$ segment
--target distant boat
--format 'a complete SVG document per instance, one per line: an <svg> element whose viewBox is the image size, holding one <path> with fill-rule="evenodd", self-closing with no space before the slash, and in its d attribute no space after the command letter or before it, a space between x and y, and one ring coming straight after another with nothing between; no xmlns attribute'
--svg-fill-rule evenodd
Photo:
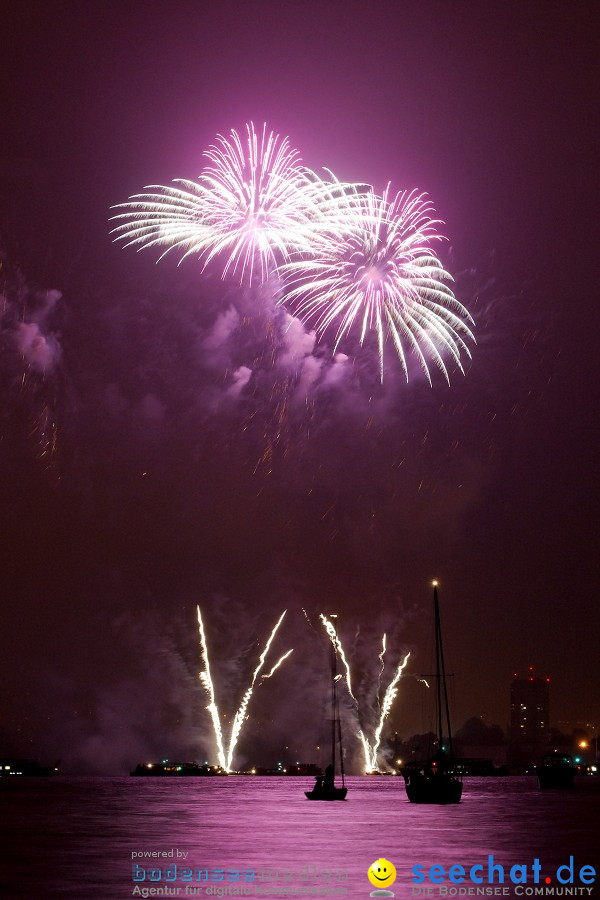
<svg viewBox="0 0 600 900"><path fill-rule="evenodd" d="M0 777L15 777L19 776L26 777L48 777L54 775L58 768L59 762L56 763L54 767L49 767L41 766L37 760L25 759L21 759L10 757L0 759Z"/></svg>
<svg viewBox="0 0 600 900"><path fill-rule="evenodd" d="M130 776L153 777L175 777L198 776L222 776L228 774L221 767L217 766L201 765L194 762L180 763L182 762L170 762L166 760L159 763L138 764L134 770L130 772Z"/></svg>
<svg viewBox="0 0 600 900"><path fill-rule="evenodd" d="M334 801L346 799L347 791L344 780L343 752L341 726L337 693L337 650L332 640L331 649L331 707L332 711L331 728L331 762L326 768L324 776L318 776L313 790L305 792L306 799L320 801ZM341 787L335 786L336 752L336 742L339 743L339 754L341 781Z"/></svg>
<svg viewBox="0 0 600 900"><path fill-rule="evenodd" d="M432 804L444 804L459 803L462 795L462 782L453 775L454 758L442 641L437 582L433 582L433 589L436 660L436 704L438 751L433 757L423 762L412 762L407 764L402 772L409 801L413 803ZM446 723L446 738L444 738L442 702L444 707Z"/></svg>
<svg viewBox="0 0 600 900"><path fill-rule="evenodd" d="M537 768L538 781L540 789L570 789L574 788L574 781L575 769L572 757L567 754L550 754L545 756Z"/></svg>

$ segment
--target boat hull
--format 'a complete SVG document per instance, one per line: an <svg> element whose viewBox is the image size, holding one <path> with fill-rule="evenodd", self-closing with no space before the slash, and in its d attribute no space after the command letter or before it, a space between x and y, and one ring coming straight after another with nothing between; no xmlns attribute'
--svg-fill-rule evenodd
<svg viewBox="0 0 600 900"><path fill-rule="evenodd" d="M545 757L537 768L538 781L540 789L570 789L574 788L574 778L575 772L572 757L568 755L557 756L551 755Z"/></svg>
<svg viewBox="0 0 600 900"><path fill-rule="evenodd" d="M12 758L0 758L0 777L6 776L13 777L51 777L58 769L58 761L55 767L45 767L40 765L37 760Z"/></svg>
<svg viewBox="0 0 600 900"><path fill-rule="evenodd" d="M574 779L572 774L566 774L546 773L538 772L538 781L540 789L574 789Z"/></svg>
<svg viewBox="0 0 600 900"><path fill-rule="evenodd" d="M545 768L541 766L538 770L538 781L540 789L574 789L574 773L572 769L553 767Z"/></svg>
<svg viewBox="0 0 600 900"><path fill-rule="evenodd" d="M442 805L447 804L457 804L461 801L463 784L452 776L436 775L431 778L409 776L406 782L406 793L409 801L413 803Z"/></svg>
<svg viewBox="0 0 600 900"><path fill-rule="evenodd" d="M305 794L306 798L310 800L323 801L339 801L347 799L346 798L348 788L342 787L344 788L334 788L329 790L313 791L306 791Z"/></svg>

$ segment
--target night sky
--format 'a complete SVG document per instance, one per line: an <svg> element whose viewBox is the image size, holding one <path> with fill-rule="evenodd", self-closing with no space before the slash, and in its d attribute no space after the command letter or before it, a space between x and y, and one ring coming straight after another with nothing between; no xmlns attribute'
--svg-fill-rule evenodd
<svg viewBox="0 0 600 900"><path fill-rule="evenodd" d="M274 650L296 649L279 674L260 687L240 749L244 760L272 763L286 748L309 758L322 707L327 651L317 614L337 612L366 711L372 703L382 631L388 630L391 663L411 649L410 673L430 673L431 578L438 577L457 726L473 715L507 726L510 679L530 665L551 681L551 721L566 728L600 721L597 573L598 335L596 134L598 6L592 3L518 2L225 2L25 3L6 11L2 19L0 185L0 384L1 598L0 751L61 759L70 771L121 772L141 759L177 755L202 758L213 751L200 687L195 604L203 606L221 704L231 713L247 683L263 640L284 607L289 610ZM441 259L456 278L456 294L476 319L477 346L464 377L405 380L392 359L381 386L374 346L348 343L343 364L332 359L331 345L284 319L267 288L243 290L190 258L182 265L111 243L109 209L145 186L200 175L203 150L216 136L251 120L288 135L312 169L328 166L342 179L427 191L445 223ZM405 738L424 727L425 687L413 677L404 680L389 725ZM242 387L233 375L244 365L253 373Z"/></svg>

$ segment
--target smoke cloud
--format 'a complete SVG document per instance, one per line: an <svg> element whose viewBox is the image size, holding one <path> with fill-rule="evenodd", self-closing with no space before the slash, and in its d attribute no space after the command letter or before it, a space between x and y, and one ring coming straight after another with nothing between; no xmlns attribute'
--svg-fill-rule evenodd
<svg viewBox="0 0 600 900"><path fill-rule="evenodd" d="M410 665L426 669L415 650L421 639L421 617L399 614L398 584L410 595L445 545L447 567L496 471L495 434L512 407L523 369L499 404L493 370L500 342L482 335L487 367L436 391L391 369L381 385L376 347L347 343L338 352L278 306L278 284L243 290L209 280L199 288L192 268L176 271L173 282L139 285L134 293L65 294L30 289L16 270L4 270L0 370L7 405L3 420L23 423L13 450L5 441L0 477L15 517L1 561L12 588L8 625L16 650L38 659L28 698L5 715L7 737L24 752L64 758L72 770L123 772L147 758L211 758L212 736L198 677L200 664L194 604L203 607L220 705L232 717L258 657L259 645L284 607L289 609L278 650L295 649L280 671L256 689L250 717L239 745L239 763L268 764L285 751L303 761L318 761L320 721L326 717L327 642L318 627L312 631L300 609L306 607L314 624L320 612L339 611L346 641L369 608L373 626L351 645L365 729L372 727L379 701L375 689L386 608L393 609L389 645L396 655L413 649ZM406 677L389 726L408 733L424 687ZM72 725L29 734L22 717L35 719L58 705ZM349 766L360 763L356 711L345 703ZM34 616L37 623L35 647L26 623ZM480 426L491 408L499 422ZM49 586L44 604L39 603L39 583Z"/></svg>

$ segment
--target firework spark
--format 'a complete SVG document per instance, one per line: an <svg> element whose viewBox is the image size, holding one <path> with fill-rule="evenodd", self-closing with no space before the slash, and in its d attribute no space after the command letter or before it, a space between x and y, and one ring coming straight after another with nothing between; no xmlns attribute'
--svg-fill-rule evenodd
<svg viewBox="0 0 600 900"><path fill-rule="evenodd" d="M398 690L397 685L408 662L410 655L409 651L397 668L394 677L386 690L381 708L379 721L375 731L373 743L371 747L371 754L367 771L378 771L377 756L380 744L382 731L384 723L390 711Z"/></svg>
<svg viewBox="0 0 600 900"><path fill-rule="evenodd" d="M261 655L257 666L253 674L251 682L243 697L240 705L235 715L232 726L227 761L227 770L230 771L234 752L244 720L246 719L248 705L251 698L256 680L264 664L265 659L272 642L285 616L286 611L284 611L277 622L272 631Z"/></svg>
<svg viewBox="0 0 600 900"><path fill-rule="evenodd" d="M305 609L301 607L301 610L307 622L313 631L316 631Z"/></svg>
<svg viewBox="0 0 600 900"><path fill-rule="evenodd" d="M381 665L378 676L378 697L381 689L381 681L383 674L385 666L385 661L384 659L386 651L386 634L384 633L382 637L382 650L379 655L379 659L381 663Z"/></svg>
<svg viewBox="0 0 600 900"><path fill-rule="evenodd" d="M397 686L410 657L409 651L397 668L393 678L386 690L380 709L379 719L375 729L373 743L371 743L360 726L357 734L362 746L365 762L365 773L379 772L377 759L384 722L388 715L398 691ZM346 681L349 693L355 704L357 715L359 714L359 704L351 689L350 668L339 637L334 626L322 613L321 619L332 643L343 662L346 672ZM386 650L386 635L384 634L382 640L382 650L378 657L381 663L378 680L380 686L384 667L384 657Z"/></svg>
<svg viewBox="0 0 600 900"><path fill-rule="evenodd" d="M351 677L349 664L345 655L342 645L335 628L331 621L327 619L325 615L321 614L320 617L327 632L331 640L343 663L346 673L346 681L349 694L358 708L358 702L352 691L351 682Z"/></svg>
<svg viewBox="0 0 600 900"><path fill-rule="evenodd" d="M280 271L287 283L284 300L292 304L298 317L321 335L331 327L336 329L334 352L351 331L357 328L361 346L369 332L375 332L379 353L380 376L383 381L385 342L391 338L407 380L409 376L408 351L415 355L430 384L431 378L428 360L432 360L449 383L449 372L443 357L448 355L463 374L462 356L471 357L467 340L475 340L469 325L472 320L467 310L456 298L447 283L452 280L432 250L433 243L442 239L436 228L442 223L433 217L434 208L426 196L415 191L399 193L391 199L389 184L382 196L358 187L351 191L346 184L323 208L331 223L330 231L321 233L321 241L312 254L284 265Z"/></svg>
<svg viewBox="0 0 600 900"><path fill-rule="evenodd" d="M112 217L120 223L112 230L116 240L125 240L125 246L149 247L166 246L163 256L172 249L182 252L181 260L191 255L199 255L205 267L215 255L223 259L223 278L229 274L249 284L257 277L262 281L295 251L309 252L317 209L315 180L301 164L298 151L291 147L289 139L263 129L258 134L253 123L248 123L244 138L234 128L227 139L220 134L204 154L209 160L198 182L176 178L171 186L152 185L115 208L125 210Z"/></svg>
<svg viewBox="0 0 600 900"><path fill-rule="evenodd" d="M210 713L217 746L217 753L219 764L223 770L227 768L223 743L223 738L219 712L215 700L214 686L211 678L208 654L208 650L200 608L198 605L197 610L202 656L204 663L204 669L200 674L200 679L209 697L209 703L206 708Z"/></svg>
<svg viewBox="0 0 600 900"><path fill-rule="evenodd" d="M279 667L285 660L293 651L291 648L287 653L282 656L272 668L269 673L263 674L260 678L265 679L270 678Z"/></svg>
<svg viewBox="0 0 600 900"><path fill-rule="evenodd" d="M216 702L214 686L210 673L207 643L200 609L198 605L197 610L202 658L204 662L204 669L200 674L200 679L209 697L209 703L206 707L210 714L214 731L219 764L226 772L231 772L233 757L244 722L247 718L247 711L257 677L260 673L273 640L287 612L283 612L273 629L268 639L252 677L251 683L244 694L242 700L233 720L227 752L225 752L221 718ZM270 678L294 650L289 650L275 663L270 672L262 677Z"/></svg>

